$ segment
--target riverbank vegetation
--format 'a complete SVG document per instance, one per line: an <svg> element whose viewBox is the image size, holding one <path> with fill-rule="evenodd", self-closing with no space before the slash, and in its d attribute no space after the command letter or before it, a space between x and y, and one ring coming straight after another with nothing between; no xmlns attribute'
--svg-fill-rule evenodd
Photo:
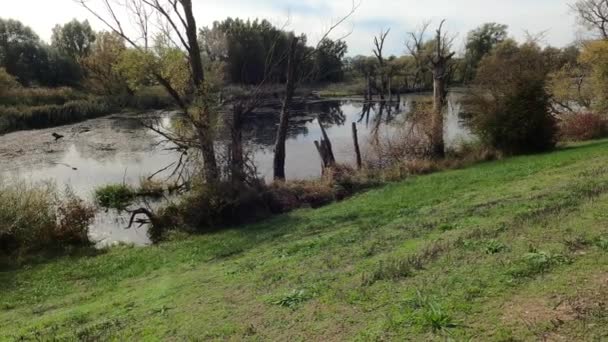
<svg viewBox="0 0 608 342"><path fill-rule="evenodd" d="M53 184L29 184L21 181L9 182L5 180L1 180L0 188L0 264L13 266L27 259L29 255L52 252L62 253L70 249L93 246L88 234L89 227L95 215L95 209L77 196L69 189L62 192L57 190Z"/></svg>
<svg viewBox="0 0 608 342"><path fill-rule="evenodd" d="M553 153L504 159L463 169L410 178L319 209L303 209L259 223L199 236L172 236L175 240L146 248L116 247L92 257L67 257L0 273L4 289L0 294L0 339L34 338L40 335L61 339L260 339L264 340L323 339L333 335L340 339L399 339L403 336L421 340L468 339L482 336L486 340L528 340L554 336L570 340L593 340L606 335L606 268L606 204L608 144L605 140L573 145Z"/></svg>

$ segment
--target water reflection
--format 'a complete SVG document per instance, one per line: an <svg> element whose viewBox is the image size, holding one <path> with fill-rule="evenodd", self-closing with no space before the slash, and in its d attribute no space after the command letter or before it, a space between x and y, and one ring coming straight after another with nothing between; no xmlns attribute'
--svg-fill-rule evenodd
<svg viewBox="0 0 608 342"><path fill-rule="evenodd" d="M175 151L166 150L160 143L161 137L141 126L139 117L131 115L116 115L68 126L46 130L11 133L0 137L0 158L8 160L0 166L1 177L16 177L34 181L51 179L60 185L69 184L79 196L91 199L93 190L100 185L111 183L122 183L138 185L140 179L176 161L179 156ZM336 159L340 163L354 163L351 123L356 121L359 126L360 142L363 149L370 139L403 125L415 102L425 100L425 96L410 95L403 97L399 103L390 104L366 104L361 101L321 101L298 104L294 109L287 142L286 171L288 179L302 179L318 177L321 173L321 161L313 143L322 136L317 120L323 123L332 142ZM261 176L268 180L272 180L273 149L279 118L277 109L269 108L245 119L243 136L252 150L254 161ZM143 244L149 243L144 229L124 230L128 223L125 215L109 211L98 216L91 230L94 238L105 243L121 241ZM458 94L449 96L449 108L446 118L446 144L452 144L461 139L469 139L470 135L459 119L460 107ZM165 125L169 125L177 113L164 113L160 118ZM55 131L65 135L64 141L54 142L48 138ZM147 115L161 115L156 112Z"/></svg>

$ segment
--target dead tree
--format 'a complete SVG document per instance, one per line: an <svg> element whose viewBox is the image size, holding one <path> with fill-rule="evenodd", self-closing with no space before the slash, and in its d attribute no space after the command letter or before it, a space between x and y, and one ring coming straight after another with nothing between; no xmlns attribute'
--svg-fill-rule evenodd
<svg viewBox="0 0 608 342"><path fill-rule="evenodd" d="M76 0L110 29L121 37L134 48L142 52L148 52L149 30L149 21L154 13L160 22L156 25L162 30L158 34L163 34L168 42L176 38L181 46L187 52L194 95L192 100L182 95L174 88L170 81L155 70L150 71L158 82L184 111L197 136L197 143L195 147L200 150L204 163L204 175L207 182L218 182L220 176L215 151L211 115L210 95L205 84L205 76L198 39L198 33L192 7L192 0L99 0L105 8L105 15L89 6L90 0ZM126 29L117 11L119 7L128 11L128 15L135 23L134 30ZM139 35L130 35L135 31Z"/></svg>
<svg viewBox="0 0 608 342"><path fill-rule="evenodd" d="M412 87L413 90L419 90L423 87L420 86L421 82L423 83L423 76L428 70L428 64L425 55L424 44L425 46L425 35L431 22L424 22L418 29L417 31L408 33L408 39L406 42L406 47L410 54L414 59L416 66L415 71L413 76Z"/></svg>
<svg viewBox="0 0 608 342"><path fill-rule="evenodd" d="M362 167L362 160L359 143L357 128L357 124L353 121L352 126L353 141L355 152L357 168L360 170Z"/></svg>
<svg viewBox="0 0 608 342"><path fill-rule="evenodd" d="M433 51L429 54L424 51L425 42L424 37L429 24L425 23L417 33L409 33L410 39L405 45L415 59L420 73L423 73L425 69L431 71L433 76L433 111L430 123L430 153L432 158L443 158L445 154L444 131L444 110L446 106L447 90L451 67L450 62L455 53L450 51L454 39L443 32L443 26L446 20L442 20L436 32L435 38L433 42Z"/></svg>
<svg viewBox="0 0 608 342"><path fill-rule="evenodd" d="M380 94L381 100L385 100L385 95L387 90L388 82L385 68L385 61L383 56L383 52L385 41L390 31L390 27L387 31L381 31L379 36L374 37L374 47L373 52L376 57L378 61L379 66L380 78L381 85L380 86Z"/></svg>
<svg viewBox="0 0 608 342"><path fill-rule="evenodd" d="M275 153L273 163L275 180L285 180L285 166L287 133L289 124L289 112L296 86L295 74L295 70L298 65L296 49L297 51L298 37L293 37L291 43L288 53L287 74L285 89L285 94L282 105L280 117L280 121L275 146Z"/></svg>
<svg viewBox="0 0 608 342"><path fill-rule="evenodd" d="M326 169L331 168L336 164L335 156L333 152L333 148L331 142L327 133L321 122L319 120L319 125L322 133L322 137L320 141L315 141L314 143L320 156L322 163L322 169L324 173Z"/></svg>
<svg viewBox="0 0 608 342"><path fill-rule="evenodd" d="M585 27L596 32L603 40L608 40L608 0L579 0L570 6L577 14L579 22Z"/></svg>
<svg viewBox="0 0 608 342"><path fill-rule="evenodd" d="M431 143L431 152L433 158L443 158L445 154L444 129L444 110L446 106L447 90L449 76L450 72L449 63L456 53L450 51L453 39L448 38L445 34L442 33L442 27L446 20L442 20L439 27L436 31L435 50L432 56L429 58L432 69L433 77L433 89L434 93L433 100L433 117L431 121L432 140Z"/></svg>
<svg viewBox="0 0 608 342"><path fill-rule="evenodd" d="M273 165L274 176L274 180L283 181L285 177L286 142L290 116L289 109L291 107L294 93L299 84L303 81L308 79L313 74L305 75L298 75L297 71L300 67L301 62L308 59L318 52L321 44L339 26L355 13L360 4L353 1L351 11L335 22L325 33L319 41L317 45L312 51L301 56L297 56L298 38L293 37L288 54L288 62L286 82L285 86L286 90L283 100L280 121L277 133L277 139L275 145ZM340 39L345 38L349 33Z"/></svg>

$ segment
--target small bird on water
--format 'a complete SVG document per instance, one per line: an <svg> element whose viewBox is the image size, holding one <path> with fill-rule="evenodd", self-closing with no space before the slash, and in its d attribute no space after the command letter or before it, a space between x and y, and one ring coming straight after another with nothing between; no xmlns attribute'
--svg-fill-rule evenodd
<svg viewBox="0 0 608 342"><path fill-rule="evenodd" d="M53 133L52 135L55 139L55 141L57 141L63 138L64 138L64 136L56 133Z"/></svg>

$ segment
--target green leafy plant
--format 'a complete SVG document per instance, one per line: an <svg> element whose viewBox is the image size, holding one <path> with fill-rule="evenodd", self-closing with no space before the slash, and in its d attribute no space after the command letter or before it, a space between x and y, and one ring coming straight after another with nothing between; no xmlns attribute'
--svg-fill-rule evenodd
<svg viewBox="0 0 608 342"><path fill-rule="evenodd" d="M297 307L300 304L312 298L311 294L305 290L294 290L275 301L271 302L273 304L293 309Z"/></svg>
<svg viewBox="0 0 608 342"><path fill-rule="evenodd" d="M502 252L508 249L508 247L503 243L497 240L491 240L486 243L485 249L485 253L488 254L497 254Z"/></svg>

